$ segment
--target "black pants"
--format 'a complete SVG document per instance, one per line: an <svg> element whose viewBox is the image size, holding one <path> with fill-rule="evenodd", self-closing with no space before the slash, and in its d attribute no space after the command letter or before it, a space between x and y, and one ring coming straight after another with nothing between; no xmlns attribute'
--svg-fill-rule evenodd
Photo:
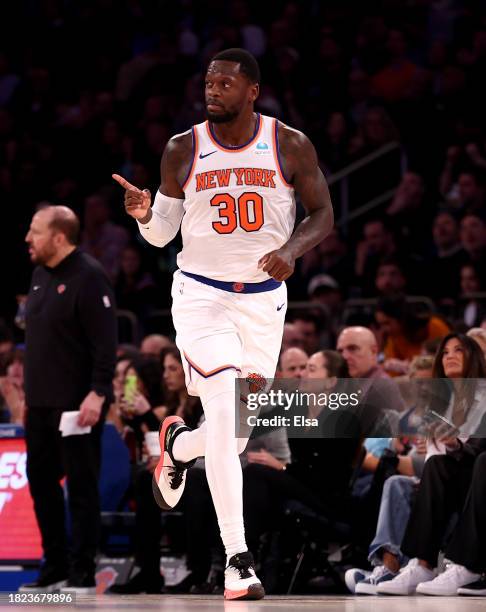
<svg viewBox="0 0 486 612"><path fill-rule="evenodd" d="M486 571L486 527L485 523L486 507L486 452L482 452L477 458L474 465L470 487L463 510L445 553L446 558L466 567L471 571L482 573Z"/></svg>
<svg viewBox="0 0 486 612"><path fill-rule="evenodd" d="M195 579L202 582L207 578L211 564L211 549L221 544L217 529L217 521L204 469L194 468L187 471L185 490L176 510L184 512L186 526L187 562L188 569L195 574ZM152 473L143 468L135 475L136 527L136 535L135 550L136 561L147 580L160 579L160 543L162 535L161 512L154 499L152 491Z"/></svg>
<svg viewBox="0 0 486 612"><path fill-rule="evenodd" d="M479 475L473 463L469 458L459 461L447 455L438 455L430 458L426 463L417 495L406 530L402 546L402 552L410 558L418 558L428 562L432 567L436 567L438 554L442 547L448 526L452 515L463 510L465 500L468 496L468 503L465 508L466 514L462 516L459 526L463 541L459 542L453 537L454 548L451 552L465 549L462 555L454 555L458 558L465 558L466 552L470 547L480 546L479 523L480 509L472 507L482 500L484 504L484 485L477 483L472 485L475 495L468 494L474 472L477 480ZM482 479L486 477L484 458L476 461L479 469L482 464ZM476 524L470 522L473 514L478 513ZM470 563L457 562L469 567ZM446 557L449 558L449 550L446 550Z"/></svg>
<svg viewBox="0 0 486 612"><path fill-rule="evenodd" d="M249 548L255 555L257 551L260 537L263 533L276 526L276 520L280 515L280 508L285 500L294 499L299 501L318 512L323 512L327 514L328 510L310 488L300 482L287 471L280 471L268 466L257 464L248 464L243 471L243 496L246 540Z"/></svg>
<svg viewBox="0 0 486 612"><path fill-rule="evenodd" d="M89 434L62 437L58 429L62 410L44 407L28 409L26 419L27 474L37 520L40 529L45 562L57 568L65 568L69 559L71 574L84 573L95 574L95 559L100 531L100 507L98 483L101 452L101 436L104 418L99 421ZM65 475L67 480L72 539L69 556L65 522L65 509L63 491L60 482Z"/></svg>
<svg viewBox="0 0 486 612"><path fill-rule="evenodd" d="M145 466L141 466L134 475L136 511L135 554L135 559L147 581L160 581L160 542L162 535L161 511L154 499L152 488L152 482L153 474L147 470Z"/></svg>

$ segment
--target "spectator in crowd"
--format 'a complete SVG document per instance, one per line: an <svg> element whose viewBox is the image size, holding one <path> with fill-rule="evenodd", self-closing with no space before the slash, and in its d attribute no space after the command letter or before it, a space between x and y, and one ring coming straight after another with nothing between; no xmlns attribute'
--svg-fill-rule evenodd
<svg viewBox="0 0 486 612"><path fill-rule="evenodd" d="M154 356L142 354L129 361L124 373L124 380L126 385L127 377L131 377L134 381L130 389L124 388L119 406L122 420L134 433L138 448L134 460L138 460L141 454L144 435L147 431L157 431L160 423L166 414L164 390L162 384L162 365L160 359Z"/></svg>
<svg viewBox="0 0 486 612"><path fill-rule="evenodd" d="M476 327L469 329L466 335L470 337L478 343L486 358L486 329L479 327Z"/></svg>
<svg viewBox="0 0 486 612"><path fill-rule="evenodd" d="M353 261L350 255L348 246L336 227L317 247L303 255L301 261L301 273L304 278L310 280L316 276L324 273L331 276L343 287L347 289L352 284L353 270Z"/></svg>
<svg viewBox="0 0 486 612"><path fill-rule="evenodd" d="M436 254L429 261L427 279L435 279L430 288L430 296L439 301L447 300L452 301L460 294L460 268L467 261L468 257L459 240L459 225L453 214L446 211L441 211L435 216L432 226L432 239Z"/></svg>
<svg viewBox="0 0 486 612"><path fill-rule="evenodd" d="M107 272L111 280L115 280L119 269L122 252L129 242L129 237L126 229L114 223L110 219L111 214L108 201L101 193L90 195L85 201L84 214L84 227L81 239L81 246L83 250L99 260Z"/></svg>
<svg viewBox="0 0 486 612"><path fill-rule="evenodd" d="M377 323L384 334L385 343L383 350L385 361L383 366L387 372L397 374L406 373L410 362L413 357L421 353L424 342L447 335L450 329L441 319L427 312L418 312L411 304L407 303L405 296L400 294L379 299L376 307L375 316Z"/></svg>
<svg viewBox="0 0 486 612"><path fill-rule="evenodd" d="M391 230L386 224L384 220L378 219L367 221L363 228L363 238L358 244L356 250L355 270L356 282L361 289L364 297L370 296L375 294L375 280L380 261L395 254L397 250L395 239Z"/></svg>
<svg viewBox="0 0 486 612"><path fill-rule="evenodd" d="M456 210L472 212L481 210L484 206L484 182L480 174L473 170L466 170L460 173L455 184L451 184L451 180L448 174L449 170L446 162L445 170L441 177L441 187L444 188L448 183L451 187L449 193L443 193L451 210Z"/></svg>
<svg viewBox="0 0 486 612"><path fill-rule="evenodd" d="M334 346L336 338L335 333L340 323L343 307L342 290L335 279L326 274L319 274L311 279L308 286L308 295L310 302L320 306L319 310L316 309L316 315L320 316L322 322L321 335L320 333L321 346Z"/></svg>
<svg viewBox="0 0 486 612"><path fill-rule="evenodd" d="M397 216L401 218L406 218L410 213L412 217L423 205L423 200L425 192L424 183L422 177L418 174L414 172L406 172L403 177L391 202L386 211L388 215ZM422 209L421 214L425 213Z"/></svg>
<svg viewBox="0 0 486 612"><path fill-rule="evenodd" d="M361 395L360 405L364 428L368 432L367 437L374 435L369 425L374 418L376 422L373 430L377 437L388 437L391 430L397 431L399 415L403 412L404 406L398 388L378 362L378 344L375 336L372 331L365 327L359 326L350 326L342 330L337 341L337 350L346 362L350 378L359 379Z"/></svg>
<svg viewBox="0 0 486 612"><path fill-rule="evenodd" d="M377 97L391 103L396 102L401 99L407 94L418 69L416 65L407 58L407 41L403 32L396 29L394 30L389 30L386 47L389 56L388 61L384 68L375 74L372 79L371 86L374 93Z"/></svg>
<svg viewBox="0 0 486 612"><path fill-rule="evenodd" d="M391 296L396 294L405 292L407 288L408 280L406 271L402 262L393 256L382 259L377 268L375 282L375 288L378 295L383 296Z"/></svg>
<svg viewBox="0 0 486 612"><path fill-rule="evenodd" d="M121 404L123 398L126 373L131 361L138 358L138 353L134 353L131 357L124 354L117 356L113 381L113 400L106 418L106 421L114 424L118 432L123 435L123 432L125 425L122 419Z"/></svg>
<svg viewBox="0 0 486 612"><path fill-rule="evenodd" d="M307 362L308 357L304 350L296 347L291 347L281 352L277 369L277 376L280 378L300 378L305 374Z"/></svg>
<svg viewBox="0 0 486 612"><path fill-rule="evenodd" d="M27 450L27 474L35 511L42 538L44 561L37 579L21 587L24 591L32 592L53 590L66 584L70 590L86 593L95 591L95 558L99 538L100 516L98 482L101 434L106 413L112 400L112 386L116 349L116 319L113 293L106 275L98 262L78 249L79 221L73 211L63 206L48 206L34 215L26 237L32 262L36 264L26 305L25 396L27 406L25 431ZM65 474L67 478L68 503L71 516L71 547L69 564L67 536L65 532L65 502L60 480ZM69 429L64 417L65 413L74 411L79 414ZM81 435L73 435L73 427L84 428ZM60 426L65 430L62 437Z"/></svg>
<svg viewBox="0 0 486 612"><path fill-rule="evenodd" d="M139 250L133 246L127 246L121 253L120 269L114 284L116 298L118 307L133 312L138 318L140 323L144 323L151 310L156 306L158 290L153 277L143 266L142 256Z"/></svg>
<svg viewBox="0 0 486 612"><path fill-rule="evenodd" d="M460 228L460 238L463 247L469 257L470 261L478 265L484 274L486 259L486 222L481 214L474 213L466 213L461 221Z"/></svg>
<svg viewBox="0 0 486 612"><path fill-rule="evenodd" d="M0 368L5 371L5 376L0 373L0 398L4 399L4 406L0 406L0 422L8 422L24 426L25 412L24 373L23 363L24 361L24 353L23 349L17 349L8 354L2 356Z"/></svg>
<svg viewBox="0 0 486 612"><path fill-rule="evenodd" d="M308 312L300 312L293 315L292 323L303 338L303 348L307 354L312 354L318 349L320 344L319 321L317 317L313 314Z"/></svg>
<svg viewBox="0 0 486 612"><path fill-rule="evenodd" d="M303 334L300 328L297 327L294 323L286 322L284 325L281 354L289 348L295 347L304 350L305 343Z"/></svg>
<svg viewBox="0 0 486 612"><path fill-rule="evenodd" d="M375 335L368 329L364 327L354 326L343 329L340 334L337 341L337 350L346 362L350 376L354 378L388 378L388 375L378 363L378 346Z"/></svg>
<svg viewBox="0 0 486 612"><path fill-rule="evenodd" d="M476 264L469 263L462 266L460 272L460 279L461 293L458 311L458 319L468 327L478 327L486 314L486 308L483 302L473 295L483 292L484 288L482 281L483 277Z"/></svg>
<svg viewBox="0 0 486 612"><path fill-rule="evenodd" d="M166 336L159 334L151 334L143 338L140 349L140 352L145 355L151 355L156 357L160 357L162 350L168 348L172 348L174 345L172 341Z"/></svg>

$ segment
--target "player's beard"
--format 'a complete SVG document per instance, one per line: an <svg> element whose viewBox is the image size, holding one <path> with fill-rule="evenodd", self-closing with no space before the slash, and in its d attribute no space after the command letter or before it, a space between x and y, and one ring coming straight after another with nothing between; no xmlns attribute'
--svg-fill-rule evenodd
<svg viewBox="0 0 486 612"><path fill-rule="evenodd" d="M220 124L224 123L228 123L234 120L238 115L238 111L229 111L225 110L225 112L215 114L208 111L206 107L206 112L208 120L213 123Z"/></svg>

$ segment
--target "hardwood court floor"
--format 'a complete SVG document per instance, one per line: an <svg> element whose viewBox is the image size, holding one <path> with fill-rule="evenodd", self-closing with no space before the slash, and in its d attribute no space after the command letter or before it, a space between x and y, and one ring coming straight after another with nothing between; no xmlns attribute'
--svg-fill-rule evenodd
<svg viewBox="0 0 486 612"><path fill-rule="evenodd" d="M101 611L105 610L114 612L118 610L136 612L145 610L167 612L297 612L391 612L465 612L483 612L486 608L486 598L454 597L448 598L419 596L414 597L336 596L311 597L307 596L269 596L261 601L239 602L225 602L221 596L134 595L128 596L99 596L78 596L75 608ZM45 610L49 612L75 609L71 606L42 606L10 605L0 597L0 610L15 609Z"/></svg>

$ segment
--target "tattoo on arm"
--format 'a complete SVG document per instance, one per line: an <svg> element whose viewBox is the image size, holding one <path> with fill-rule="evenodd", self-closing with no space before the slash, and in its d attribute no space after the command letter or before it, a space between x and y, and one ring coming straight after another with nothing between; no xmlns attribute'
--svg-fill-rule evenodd
<svg viewBox="0 0 486 612"><path fill-rule="evenodd" d="M192 136L191 131L189 131L171 138L167 144L163 153L160 166L161 177L160 192L170 197L180 198L184 198L184 193L182 190L183 183L192 163Z"/></svg>
<svg viewBox="0 0 486 612"><path fill-rule="evenodd" d="M279 137L283 168L286 175L293 184L307 215L305 219L299 224L286 246L295 258L300 256L318 244L331 232L334 222L333 210L328 187L323 174L318 165L317 155L314 147L308 138L302 133L280 124L279 129Z"/></svg>

